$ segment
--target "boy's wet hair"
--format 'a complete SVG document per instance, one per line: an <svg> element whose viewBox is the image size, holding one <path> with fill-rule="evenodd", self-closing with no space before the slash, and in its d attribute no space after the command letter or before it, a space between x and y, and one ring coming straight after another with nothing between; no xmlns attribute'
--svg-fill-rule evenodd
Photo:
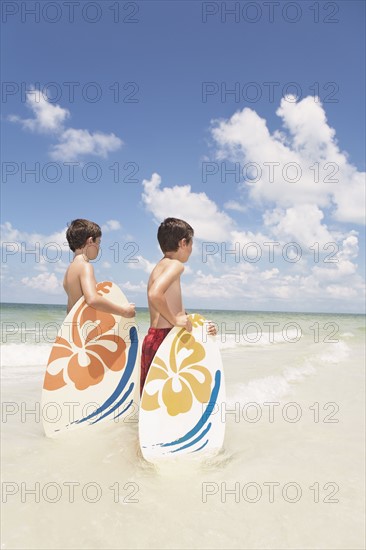
<svg viewBox="0 0 366 550"><path fill-rule="evenodd" d="M160 247L163 253L178 250L178 244L180 240L185 238L189 242L193 238L194 232L193 228L186 222L180 219L174 218L167 218L160 224L157 236Z"/></svg>
<svg viewBox="0 0 366 550"><path fill-rule="evenodd" d="M70 248L74 253L76 249L82 248L85 244L86 240L90 237L92 237L94 243L97 237L101 237L102 233L99 225L91 221L84 219L75 219L68 224L68 228L66 233L66 237Z"/></svg>

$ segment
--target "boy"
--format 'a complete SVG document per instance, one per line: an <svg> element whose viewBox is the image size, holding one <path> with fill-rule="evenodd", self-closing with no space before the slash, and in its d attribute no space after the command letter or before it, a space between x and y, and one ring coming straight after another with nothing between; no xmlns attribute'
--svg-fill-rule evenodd
<svg viewBox="0 0 366 550"><path fill-rule="evenodd" d="M150 314L150 327L142 345L140 391L141 395L148 372L156 351L173 326L185 327L187 331L191 332L193 326L183 308L180 283L180 277L184 270L184 264L188 259L192 251L194 231L190 225L182 220L174 218L166 218L159 227L157 237L164 256L157 264L151 273L148 283L148 303ZM207 331L212 335L216 335L216 327L209 323Z"/></svg>
<svg viewBox="0 0 366 550"><path fill-rule="evenodd" d="M92 307L103 312L110 313L125 317L130 318L135 316L135 306L132 302L127 306L123 307L113 304L97 293L96 288L97 283L95 279L93 266L88 261L93 260L98 256L102 233L100 226L93 222L83 219L77 219L72 221L68 228L66 235L70 248L74 253L74 257L64 276L63 286L68 296L67 314L69 312L80 297L84 296L87 304Z"/></svg>

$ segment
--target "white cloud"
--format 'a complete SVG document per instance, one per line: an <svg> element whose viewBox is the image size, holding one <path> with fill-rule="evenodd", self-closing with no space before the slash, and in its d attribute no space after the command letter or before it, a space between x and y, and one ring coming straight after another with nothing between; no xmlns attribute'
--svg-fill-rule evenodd
<svg viewBox="0 0 366 550"><path fill-rule="evenodd" d="M265 242L271 241L270 235L266 235L260 232L255 233L249 230L247 231L236 231L231 232L231 244L239 243L239 249L241 250L250 243L256 243L262 249L266 248ZM251 256L250 252L249 247L248 250L248 256Z"/></svg>
<svg viewBox="0 0 366 550"><path fill-rule="evenodd" d="M358 257L358 249L359 251L357 232L353 230L342 242L339 252L337 250L337 254L332 254L335 250L329 249L329 256L321 263L324 263L324 267L315 265L312 269L312 277L315 277L319 281L330 282L328 281L339 282L343 282L347 279L347 287L353 286L357 287L361 283L362 279L356 272L358 266L350 260Z"/></svg>
<svg viewBox="0 0 366 550"><path fill-rule="evenodd" d="M12 122L20 123L24 128L41 133L48 134L53 133L59 142L51 147L50 156L53 160L70 161L77 160L80 156L90 155L103 158L107 158L108 154L121 148L124 142L113 133L107 134L100 132L91 132L86 129L79 129L71 128L65 129L64 124L66 119L70 117L70 111L57 105L50 104L43 93L33 88L27 95L26 105L33 111L34 119L23 119L16 115L11 115L7 118Z"/></svg>
<svg viewBox="0 0 366 550"><path fill-rule="evenodd" d="M307 96L301 101L297 102L293 100L289 101L290 98L282 98L280 106L275 113L282 118L284 126L288 129L293 138L292 143L293 150L298 151L305 157L312 160L318 160L319 158L325 158L332 157L338 161L343 161L344 159L340 153L334 140L335 136L335 130L328 126L326 116L318 97Z"/></svg>
<svg viewBox="0 0 366 550"><path fill-rule="evenodd" d="M63 292L63 289L61 284L54 273L49 273L45 272L33 277L25 277L21 279L21 283L30 288L40 290L47 294L59 294Z"/></svg>
<svg viewBox="0 0 366 550"><path fill-rule="evenodd" d="M36 271L44 272L47 272L48 270L47 263L46 259L42 256L39 258L39 262L37 264L34 268Z"/></svg>
<svg viewBox="0 0 366 550"><path fill-rule="evenodd" d="M55 272L65 274L66 269L69 267L69 264L61 260L59 260L56 265L54 269Z"/></svg>
<svg viewBox="0 0 366 550"><path fill-rule="evenodd" d="M330 213L336 220L361 224L365 222L365 173L358 172L356 168L349 163L347 153L340 151L335 135L335 130L328 125L324 109L319 98L307 97L298 102L291 102L283 98L276 114L282 118L283 124L288 131L289 135L276 131L271 135L264 119L249 107L237 112L228 120L212 120L212 135L217 145L217 158L240 162L242 172L249 163L257 163L257 168L248 173L247 181L241 186L251 200L260 205L271 203L280 208L297 208L304 204L333 209ZM267 163L279 163L275 167ZM299 181L293 181L296 173Z"/></svg>
<svg viewBox="0 0 366 550"><path fill-rule="evenodd" d="M224 264L220 274L206 273L199 269L193 280L188 283L182 282L183 294L186 302L193 303L198 299L203 300L210 308L214 302L216 307L257 310L279 309L305 311L321 311L328 308L332 303L340 311L348 310L349 303L356 305L357 300L362 301L365 295L365 286L362 277L356 273L354 267L349 258L356 253L356 244L352 235L345 240L343 251L348 250L341 258L337 264L328 264L320 263L302 273L295 273L289 274L275 266L268 269L262 269L260 264L248 264L244 262L232 265Z"/></svg>
<svg viewBox="0 0 366 550"><path fill-rule="evenodd" d="M65 120L70 117L70 113L68 109L63 109L58 105L54 105L48 102L41 91L33 89L27 93L26 104L33 112L36 118L30 119L22 119L15 115L11 115L8 117L10 121L20 123L23 127L35 132L46 133L58 133L62 131Z"/></svg>
<svg viewBox="0 0 366 550"><path fill-rule="evenodd" d="M194 272L190 266L186 264L184 266L184 273L183 271L182 276L188 275L192 275Z"/></svg>
<svg viewBox="0 0 366 550"><path fill-rule="evenodd" d="M131 269L140 270L142 270L149 274L150 274L153 269L156 265L152 262L151 262L142 256L138 255L133 258L139 260L136 262L127 262L127 266Z"/></svg>
<svg viewBox="0 0 366 550"><path fill-rule="evenodd" d="M215 275L198 270L193 281L189 283L182 283L183 294L190 299L193 297L207 299L208 303L215 302L226 307L238 307L238 309L245 307L255 308L256 304L264 303L271 296L278 296L279 292L283 293L283 289L277 288L280 274L278 269L274 268L261 272L258 266L243 262L233 266L224 265L221 274Z"/></svg>
<svg viewBox="0 0 366 550"><path fill-rule="evenodd" d="M234 228L234 222L227 214L219 210L214 202L204 193L199 193L191 192L191 185L169 187L161 188L161 178L159 174L154 173L150 180L143 180L143 186L144 190L142 198L147 210L151 212L159 223L167 217L176 217L184 220L194 228L195 236L199 239L208 239L213 241L220 240L225 240L229 235L230 230Z"/></svg>
<svg viewBox="0 0 366 550"><path fill-rule="evenodd" d="M217 299L223 294L221 280L225 280L227 293L240 303L244 291L249 301L265 305L270 300L296 301L298 309L307 310L309 301L316 308L318 304L328 304L335 301L341 304L353 303L355 307L365 294L364 280L357 272L358 243L357 232L353 230L343 231L329 222L329 218L339 222L364 223L365 197L365 175L350 164L347 153L340 150L335 135L335 130L328 125L325 113L319 100L309 97L299 102L282 100L277 113L282 119L286 133L277 130L271 134L264 119L251 109L245 108L226 120L213 121L211 131L217 146L216 158L220 160L226 159L240 163L242 169L254 162L259 168L259 177L255 170L248 170L246 181L239 185L239 200L226 202L225 208L238 211L258 207L263 211L262 220L266 235L259 231L255 233L238 228L231 230L226 249L239 245L241 253L249 242L257 243L262 251L269 252L264 243L277 241L280 245L275 251L275 268L260 272L261 262L252 265L253 271L244 270L230 258L230 272L224 274L216 256L209 258L208 268L219 275ZM303 256L300 262L292 264L276 263L285 244L292 242L300 244ZM192 292L206 296L206 286L203 278L199 277ZM299 170L299 182L289 182L294 173L292 162ZM267 163L279 163L271 172ZM319 250L319 258L315 259L316 242ZM319 168L318 182L314 173ZM327 261L329 257L336 259L334 263ZM265 284L258 285L258 280Z"/></svg>
<svg viewBox="0 0 366 550"><path fill-rule="evenodd" d="M29 248L38 251L38 254L47 257L47 253L54 258L57 251L60 253L63 251L69 250L69 247L66 238L67 227L61 230L48 235L37 233L30 233L14 228L10 222L6 222L0 226L1 230L1 241L2 245L9 243L17 244L20 253L23 246L24 252Z"/></svg>
<svg viewBox="0 0 366 550"><path fill-rule="evenodd" d="M328 230L327 226L321 223L324 217L323 212L314 204L303 204L285 209L277 208L271 211L268 210L264 212L263 217L264 225L269 228L274 236L278 239L289 242L294 241L304 248L309 248L318 242L322 247L328 243L334 242L334 238Z"/></svg>
<svg viewBox="0 0 366 550"><path fill-rule="evenodd" d="M212 237L213 222L203 217L203 223L208 223L209 237L206 242L201 242L201 248L196 244L190 262L198 268L192 277L182 280L183 295L191 303L198 300L210 306L214 302L217 307L230 307L248 309L288 308L303 311L315 310L324 311L335 301L340 310L356 309L365 293L363 279L357 272L357 265L353 260L358 257L358 233L353 230L346 232L327 227L322 209L314 203L301 202L292 206L269 209L263 213L263 223L266 233L260 231L240 230L229 216L225 217L226 231L216 234L216 242ZM192 202L197 204L196 195L188 186L160 189L160 176L155 173L150 181L144 181L144 202L156 218L159 211L161 220L172 211L164 211L164 205L174 204L172 192L178 204L186 197L191 215L196 215ZM300 246L301 252L299 261L292 263L293 251L287 250L288 258L283 257L283 247L292 241ZM192 223L186 213L174 213L178 217L184 217L193 225L202 222L202 213L207 211L201 207L201 220ZM346 292L338 288L345 279L348 287L354 289ZM220 212L215 203L205 195L213 210ZM279 246L274 246L274 258L270 258L271 244L276 242ZM259 262L250 262L251 258L256 255L259 250ZM152 265L145 263L145 271L150 273ZM204 248L208 241L215 250ZM318 243L319 257L315 257L317 248L313 243ZM336 262L329 262L332 257ZM256 243L256 249L251 243Z"/></svg>
<svg viewBox="0 0 366 550"><path fill-rule="evenodd" d="M155 263L148 260L142 256L138 255L133 258L139 260L136 262L127 262L128 268L135 270L144 270L149 276L156 265L156 261ZM189 275L193 274L193 270L189 265L185 264L184 269L183 275Z"/></svg>
<svg viewBox="0 0 366 550"><path fill-rule="evenodd" d="M44 256L47 260L47 255L49 255L50 259L55 258L58 252L61 256L61 252L70 250L66 237L67 226L66 226L61 230L48 235L37 233L30 233L14 228L11 223L8 221L0 225L1 235L1 244L12 243L17 244L20 252L22 247L26 249L34 247L39 252L40 256ZM101 227L103 233L108 233L112 231L115 231L121 228L120 222L116 220L107 220Z"/></svg>
<svg viewBox="0 0 366 550"><path fill-rule="evenodd" d="M126 281L128 282L120 283L121 288L124 290L132 292L140 293L144 292L145 294L147 290L147 285L143 281L139 281L141 282L137 284L131 283L130 281Z"/></svg>
<svg viewBox="0 0 366 550"><path fill-rule="evenodd" d="M246 212L248 209L248 207L239 203L238 201L231 200L224 203L224 208L228 210L230 210L242 212Z"/></svg>
<svg viewBox="0 0 366 550"><path fill-rule="evenodd" d="M217 298L230 299L232 296L231 291L232 289L227 285L225 280L221 277L214 276L213 274L205 274L199 270L196 275L194 281L190 283L186 283L182 282L182 290L185 297L194 298L208 298L212 301L219 299Z"/></svg>
<svg viewBox="0 0 366 550"><path fill-rule="evenodd" d="M9 267L8 265L2 262L0 266L0 280L5 280L7 276Z"/></svg>
<svg viewBox="0 0 366 550"><path fill-rule="evenodd" d="M350 166L344 168L343 173L348 175L342 180L345 185L337 185L334 190L333 195L333 199L336 207L333 213L333 218L338 221L343 222L347 222L352 221L360 225L365 224L365 209L366 199L365 194L366 182L365 173L356 172L358 171Z"/></svg>
<svg viewBox="0 0 366 550"><path fill-rule="evenodd" d="M264 280L268 280L273 278L277 276L280 272L278 268L272 268L272 269L261 272L261 279Z"/></svg>
<svg viewBox="0 0 366 550"><path fill-rule="evenodd" d="M339 299L352 298L356 297L358 293L356 289L350 287L346 287L343 285L330 285L326 287L326 292L334 299Z"/></svg>
<svg viewBox="0 0 366 550"><path fill-rule="evenodd" d="M3 256L6 261L18 258L23 265L26 261L33 264L33 268L37 271L46 272L50 269L57 273L64 274L69 265L64 259L66 253L66 259L71 260L73 256L66 239L66 235L67 227L61 230L48 235L37 233L30 233L14 228L10 222L6 222L0 226L1 232L1 245L4 249ZM120 228L120 223L116 220L108 220L102 227L104 232L114 231ZM108 269L112 265L108 262L103 262L103 267Z"/></svg>
<svg viewBox="0 0 366 550"><path fill-rule="evenodd" d="M50 154L51 158L55 160L67 161L73 161L84 155L92 155L104 158L107 158L108 154L117 150L121 147L123 143L121 139L117 137L114 133L108 134L104 134L99 132L91 133L87 130L69 128L60 134L59 139L59 144L52 146Z"/></svg>
<svg viewBox="0 0 366 550"><path fill-rule="evenodd" d="M102 225L101 229L103 233L105 233L116 230L121 229L121 225L119 221L117 220L109 220Z"/></svg>

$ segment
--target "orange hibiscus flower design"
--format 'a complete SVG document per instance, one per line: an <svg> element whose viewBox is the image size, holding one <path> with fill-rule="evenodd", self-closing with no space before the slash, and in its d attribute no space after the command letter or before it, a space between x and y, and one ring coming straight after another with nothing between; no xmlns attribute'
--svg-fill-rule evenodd
<svg viewBox="0 0 366 550"><path fill-rule="evenodd" d="M71 323L69 341L60 336L57 337L49 358L44 384L44 388L51 391L59 389L67 384L64 375L65 371L78 390L84 390L101 382L107 370L120 371L125 367L126 359L125 351L126 347L125 341L113 331L116 324L114 316L97 310L89 306L83 301L73 316ZM101 283L97 285L98 295L108 294L111 283Z"/></svg>

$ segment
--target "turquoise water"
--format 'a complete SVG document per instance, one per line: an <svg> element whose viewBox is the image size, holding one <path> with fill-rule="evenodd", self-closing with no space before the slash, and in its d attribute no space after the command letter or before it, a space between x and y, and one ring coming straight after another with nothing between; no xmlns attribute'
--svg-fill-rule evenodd
<svg viewBox="0 0 366 550"><path fill-rule="evenodd" d="M270 335L276 332L282 333L289 341L296 340L296 336L313 335L313 340L327 340L331 341L339 339L339 330L345 331L347 327L355 330L354 338L362 338L365 330L364 316L359 314L298 313L288 312L268 312L217 310L209 310L199 309L200 313L217 324L218 331L223 334L232 335L236 343L255 342L258 335L264 340L266 334L270 342ZM2 344L17 343L52 343L66 315L66 307L61 305L22 304L7 304L1 304L1 315L2 319L0 335ZM136 308L136 321L141 334L146 334L149 324L149 313L147 308ZM223 343L227 342L231 338L226 338Z"/></svg>
<svg viewBox="0 0 366 550"><path fill-rule="evenodd" d="M364 549L364 418L365 320L362 315L224 311L199 311L218 325L217 339L223 358L227 395L224 409L217 413L226 424L225 446L217 458L192 466L177 462L169 468L156 468L144 461L139 453L137 420L69 433L58 439L47 439L43 433L39 405L44 372L53 341L66 313L64 306L3 304L1 328L2 400L3 548L74 549L78 548L227 549L289 548L294 549ZM147 309L137 307L137 320L142 340L150 321Z"/></svg>

